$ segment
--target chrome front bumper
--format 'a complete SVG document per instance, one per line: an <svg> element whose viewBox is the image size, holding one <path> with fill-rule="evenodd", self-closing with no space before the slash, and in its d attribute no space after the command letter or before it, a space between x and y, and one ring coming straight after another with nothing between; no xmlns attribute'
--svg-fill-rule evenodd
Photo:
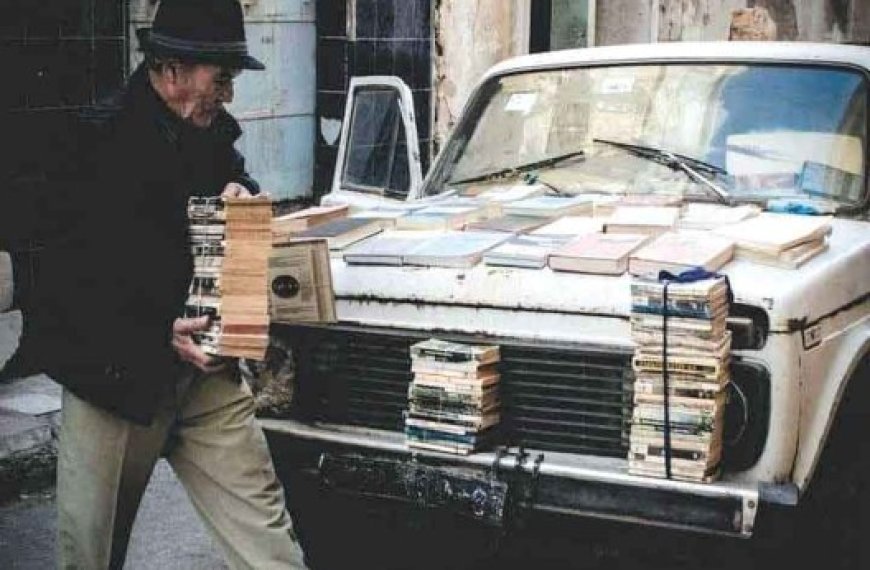
<svg viewBox="0 0 870 570"><path fill-rule="evenodd" d="M541 460L533 461L540 453L532 449L523 450L528 454L484 452L463 456L407 449L404 433L321 423L307 423L286 419L263 419L262 424L274 449L286 446L303 446L323 452L365 457L387 457L394 460L444 466L445 472L450 468L471 468L495 477L506 476L514 479L525 476L535 480L534 501L523 501L522 507L570 515L593 517L726 535L748 537L752 535L760 503L793 506L797 504L797 489L791 484L738 484L730 482L696 483L628 475L627 460L546 452Z"/></svg>

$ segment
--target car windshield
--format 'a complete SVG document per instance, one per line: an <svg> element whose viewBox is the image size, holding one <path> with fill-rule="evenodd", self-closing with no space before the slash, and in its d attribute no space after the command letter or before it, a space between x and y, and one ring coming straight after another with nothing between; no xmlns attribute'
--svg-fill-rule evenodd
<svg viewBox="0 0 870 570"><path fill-rule="evenodd" d="M865 192L868 84L864 74L850 69L817 66L769 65L668 64L664 65L629 65L537 71L493 78L480 89L428 181L426 192L433 195L448 190L470 195L485 185L541 182L557 193L678 194L687 199L750 201L797 198L824 201L839 207L854 207L863 203Z"/></svg>

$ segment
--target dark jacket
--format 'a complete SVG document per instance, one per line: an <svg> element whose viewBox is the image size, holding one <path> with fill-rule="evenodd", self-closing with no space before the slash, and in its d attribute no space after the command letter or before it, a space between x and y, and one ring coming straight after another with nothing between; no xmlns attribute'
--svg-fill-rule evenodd
<svg viewBox="0 0 870 570"><path fill-rule="evenodd" d="M140 67L132 76L125 90L80 118L71 136L73 149L54 194L54 223L63 226L62 238L49 244L41 256L33 311L25 316L25 329L16 362L21 371L43 370L81 398L139 423L150 423L161 395L175 382L182 367L170 345L173 319L181 315L192 274L192 262L188 241L186 205L190 195L218 195L229 181L237 181L256 192L257 186L244 171L244 161L233 145L241 132L237 122L224 111L206 131L187 125L170 112L151 87L145 69Z"/></svg>

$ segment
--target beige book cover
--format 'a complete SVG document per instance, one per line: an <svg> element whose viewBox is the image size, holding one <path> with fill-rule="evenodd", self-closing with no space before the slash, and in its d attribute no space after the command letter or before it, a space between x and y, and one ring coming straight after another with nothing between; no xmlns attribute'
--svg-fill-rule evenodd
<svg viewBox="0 0 870 570"><path fill-rule="evenodd" d="M657 235L669 230L674 227L679 216L680 208L664 206L617 206L605 224L605 233L639 233L651 235Z"/></svg>
<svg viewBox="0 0 870 570"><path fill-rule="evenodd" d="M270 315L272 322L286 323L305 322L329 322L335 319L334 301L327 243L325 239L303 239L274 247L269 262L269 285Z"/></svg>
<svg viewBox="0 0 870 570"><path fill-rule="evenodd" d="M629 254L647 241L649 236L638 234L615 234L593 233L580 236L555 251L550 255L548 263L552 269L557 270L594 273L615 274L623 274L627 268Z"/></svg>
<svg viewBox="0 0 870 570"><path fill-rule="evenodd" d="M733 258L734 250L734 243L731 239L706 232L666 232L632 254L629 261L629 272L636 275L656 276L662 269L676 273L695 267L700 267L708 271L716 271Z"/></svg>
<svg viewBox="0 0 870 570"><path fill-rule="evenodd" d="M796 245L807 242L817 240L830 233L831 229L831 216L810 216L764 212L755 217L737 223L716 228L713 232L734 241L740 250L749 250L765 253L777 254Z"/></svg>

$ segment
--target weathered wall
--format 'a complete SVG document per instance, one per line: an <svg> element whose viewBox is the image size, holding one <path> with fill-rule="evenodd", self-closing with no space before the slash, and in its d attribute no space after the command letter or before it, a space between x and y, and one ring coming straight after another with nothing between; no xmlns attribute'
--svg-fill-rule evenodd
<svg viewBox="0 0 870 570"><path fill-rule="evenodd" d="M274 198L281 199L312 195L314 158L315 60L315 9L313 0L243 0L248 46L251 53L266 64L267 70L263 72L252 71L243 73L235 83L235 99L228 109L242 124L244 133L237 146L246 157L248 170ZM155 0L129 0L130 39L135 45L135 29L150 25L158 4ZM141 58L134 44L129 54L133 65Z"/></svg>
<svg viewBox="0 0 870 570"><path fill-rule="evenodd" d="M647 43L651 41L651 23L654 18L653 3L658 0L597 0L596 30L594 35L595 45L611 45L641 43Z"/></svg>
<svg viewBox="0 0 870 570"><path fill-rule="evenodd" d="M317 0L317 119L315 177L315 198L330 190L338 150L339 138L350 78L355 76L394 75L400 77L411 89L414 99L422 168L426 170L430 161L430 148L432 85L432 32L431 15L433 0Z"/></svg>
<svg viewBox="0 0 870 570"><path fill-rule="evenodd" d="M512 56L528 53L529 37L529 0L518 0L512 3L501 0L479 0L472 2L465 0L441 0L436 7L435 104L435 143L440 145L460 114L471 91L487 69L496 63Z"/></svg>
<svg viewBox="0 0 870 570"><path fill-rule="evenodd" d="M870 42L870 3L866 0L643 0L599 0L598 6L597 45L643 42L654 36L659 41L697 41L727 39L732 10L740 8L757 7L766 8L776 23L779 40L835 42Z"/></svg>

